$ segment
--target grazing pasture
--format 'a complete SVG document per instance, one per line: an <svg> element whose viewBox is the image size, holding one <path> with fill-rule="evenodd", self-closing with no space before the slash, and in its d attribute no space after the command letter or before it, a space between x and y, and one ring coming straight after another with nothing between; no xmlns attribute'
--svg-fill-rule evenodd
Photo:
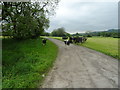
<svg viewBox="0 0 120 90"><path fill-rule="evenodd" d="M88 38L88 40L84 43L82 44L78 44L92 49L93 49L101 52L111 56L115 58L119 58L120 60L120 56L118 54L118 38L106 37L91 37L93 38Z"/></svg>
<svg viewBox="0 0 120 90"><path fill-rule="evenodd" d="M36 88L40 86L38 85L41 85L44 78L48 71L52 66L54 61L56 58L58 50L58 47L50 41L48 39L46 45L44 45L43 47L41 38L36 39L32 39L21 41L16 41L11 39L7 39L7 38L2 40L2 64L3 64L2 68L3 74L3 78L2 82L3 88Z"/></svg>

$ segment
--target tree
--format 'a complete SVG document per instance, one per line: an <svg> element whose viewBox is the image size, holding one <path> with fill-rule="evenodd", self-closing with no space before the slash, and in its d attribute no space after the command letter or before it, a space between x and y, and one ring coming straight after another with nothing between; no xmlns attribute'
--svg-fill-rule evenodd
<svg viewBox="0 0 120 90"><path fill-rule="evenodd" d="M92 37L91 31L86 31L85 36L88 37Z"/></svg>
<svg viewBox="0 0 120 90"><path fill-rule="evenodd" d="M9 33L6 33L9 31L12 37L16 39L21 39L36 38L40 36L44 30L48 28L49 26L49 19L47 15L49 14L53 7L53 11L54 10L53 6L57 5L58 2L55 2L59 0L51 0L49 3L48 0L43 0L40 2L32 2L34 3L28 2L3 2L2 5L2 23L3 21L2 25L3 27L2 31L7 34L9 35ZM50 6L50 5L53 1L54 3L54 4Z"/></svg>
<svg viewBox="0 0 120 90"><path fill-rule="evenodd" d="M64 27L53 30L51 34L53 35L51 36L60 36L58 37L66 36L66 33L64 28L62 28Z"/></svg>
<svg viewBox="0 0 120 90"><path fill-rule="evenodd" d="M74 35L78 36L81 34L77 33Z"/></svg>
<svg viewBox="0 0 120 90"><path fill-rule="evenodd" d="M41 35L42 36L50 36L50 33L44 31Z"/></svg>

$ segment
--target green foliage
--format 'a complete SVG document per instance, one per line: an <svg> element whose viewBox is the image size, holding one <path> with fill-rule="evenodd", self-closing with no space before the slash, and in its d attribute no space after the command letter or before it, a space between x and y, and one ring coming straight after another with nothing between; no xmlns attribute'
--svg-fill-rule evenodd
<svg viewBox="0 0 120 90"><path fill-rule="evenodd" d="M89 34L87 34L83 36L87 37L91 37L93 36Z"/></svg>
<svg viewBox="0 0 120 90"><path fill-rule="evenodd" d="M44 32L40 35L43 36L50 36L50 33L46 32Z"/></svg>
<svg viewBox="0 0 120 90"><path fill-rule="evenodd" d="M66 33L64 28L59 28L55 30L53 30L51 34L53 35L51 36L58 36L59 37L66 36L67 33Z"/></svg>
<svg viewBox="0 0 120 90"><path fill-rule="evenodd" d="M2 65L3 63L2 70L3 80L2 84L3 88L37 88L41 85L44 78L42 75L46 75L48 71L52 66L54 61L56 58L58 50L57 46L48 40L46 46L43 46L41 42L42 42L40 38L36 39L32 39L21 41L17 41L13 39L11 39L5 38L7 39L3 39L2 57Z"/></svg>
<svg viewBox="0 0 120 90"><path fill-rule="evenodd" d="M48 14L51 8L53 11L55 7L58 2L58 0L52 0L49 2L46 0L39 2L31 2L33 3L27 2L3 2L2 5L2 22L3 20L2 26L3 36L11 36L16 39L21 39L36 38L40 36L43 31L49 27L49 18L47 18L47 14ZM49 6L49 8L45 8L47 7Z"/></svg>

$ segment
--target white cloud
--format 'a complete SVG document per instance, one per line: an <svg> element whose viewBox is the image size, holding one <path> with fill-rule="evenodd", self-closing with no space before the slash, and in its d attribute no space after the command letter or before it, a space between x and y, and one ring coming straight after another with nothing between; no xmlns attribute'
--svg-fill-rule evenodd
<svg viewBox="0 0 120 90"><path fill-rule="evenodd" d="M68 0L61 0L61 1L57 10L56 11L56 15L50 18L51 21L49 30L47 31L52 31L54 29L61 27L65 27L66 31L71 33L80 32L84 32L88 30L104 30L112 28L117 28L118 16L118 0L114 0L114 3L113 0L104 0L104 3L103 0Z"/></svg>

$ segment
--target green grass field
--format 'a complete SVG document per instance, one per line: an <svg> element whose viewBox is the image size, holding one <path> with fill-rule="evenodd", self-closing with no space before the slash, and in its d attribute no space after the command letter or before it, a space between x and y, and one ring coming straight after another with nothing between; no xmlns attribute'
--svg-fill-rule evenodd
<svg viewBox="0 0 120 90"><path fill-rule="evenodd" d="M90 48L103 53L118 59L120 59L120 56L118 54L118 38L106 37L91 37L93 38L88 38L88 39L85 43L81 44L78 45L83 46L89 48ZM57 40L62 40L62 38L60 37L51 37L49 38L59 39Z"/></svg>
<svg viewBox="0 0 120 90"><path fill-rule="evenodd" d="M33 39L21 41L16 41L11 39L7 39L7 38L2 40L2 64L3 64L2 68L3 74L2 87L5 88L35 88L39 87L42 83L43 79L44 81L44 76L42 75L46 75L49 70L53 65L53 63L55 60L57 55L58 49L58 47L54 44L51 41L47 40L47 44L48 45L44 46L41 44L41 40L40 38L36 39Z"/></svg>
<svg viewBox="0 0 120 90"><path fill-rule="evenodd" d="M106 54L113 57L118 59L119 58L120 60L120 56L118 54L118 38L106 37L91 37L93 38L88 38L88 40L84 43L79 45L81 45L95 50Z"/></svg>

